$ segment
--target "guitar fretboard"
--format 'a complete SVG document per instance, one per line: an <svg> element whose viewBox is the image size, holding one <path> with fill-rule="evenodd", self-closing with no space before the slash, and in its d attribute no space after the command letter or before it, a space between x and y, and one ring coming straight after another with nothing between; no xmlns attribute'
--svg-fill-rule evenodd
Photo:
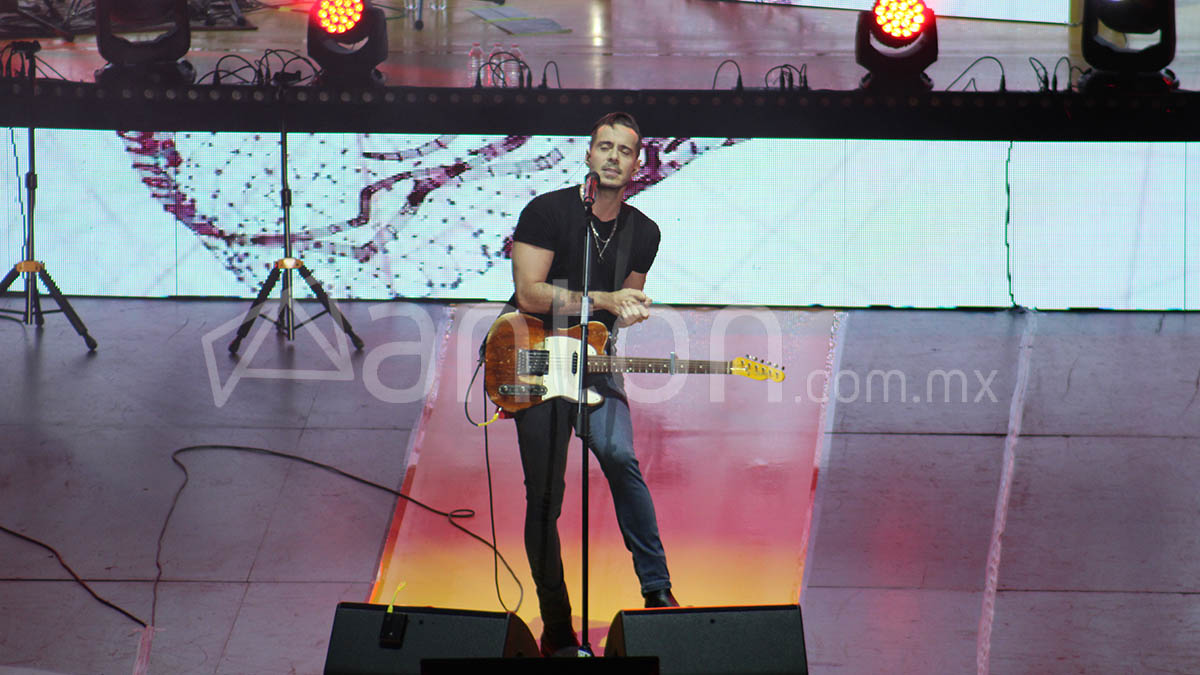
<svg viewBox="0 0 1200 675"><path fill-rule="evenodd" d="M671 359L657 358L626 357L591 355L588 359L588 371L595 373L671 373ZM732 374L731 362L725 361L693 360L675 359L675 373L698 374Z"/></svg>

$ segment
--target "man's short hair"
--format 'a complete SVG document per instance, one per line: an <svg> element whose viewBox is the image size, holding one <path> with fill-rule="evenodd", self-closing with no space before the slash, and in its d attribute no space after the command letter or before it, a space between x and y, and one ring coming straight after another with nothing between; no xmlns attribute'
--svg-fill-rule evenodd
<svg viewBox="0 0 1200 675"><path fill-rule="evenodd" d="M590 133L591 138L589 145L594 144L598 130L602 127L619 125L627 127L634 131L637 137L637 149L640 151L642 136L639 126L633 116L629 113L616 111L608 113L599 119L593 126Z"/></svg>

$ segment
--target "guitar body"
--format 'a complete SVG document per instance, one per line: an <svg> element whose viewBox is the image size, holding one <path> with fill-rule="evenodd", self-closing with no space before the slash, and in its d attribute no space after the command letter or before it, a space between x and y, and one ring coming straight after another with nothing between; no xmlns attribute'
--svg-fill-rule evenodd
<svg viewBox="0 0 1200 675"><path fill-rule="evenodd" d="M549 399L560 397L577 403L580 379L579 346L581 328L577 326L565 331L546 332L540 319L512 311L497 318L490 330L485 345L485 389L490 399L500 408L510 413L525 409ZM725 361L679 360L673 352L669 358L626 357L603 354L609 333L602 323L590 322L588 336L588 371L598 373L719 374L737 375L760 381L783 382L785 375L781 369L748 356ZM604 398L590 387L585 392L587 405L598 405Z"/></svg>
<svg viewBox="0 0 1200 675"><path fill-rule="evenodd" d="M576 326L564 331L546 331L540 319L512 311L498 317L490 329L486 342L484 358L486 392L494 404L508 412L516 412L558 396L573 402L577 401L580 374L578 360L578 350L581 327ZM601 354L608 339L607 329L601 322L589 322L588 354ZM590 387L585 393L587 405L598 405L604 398Z"/></svg>

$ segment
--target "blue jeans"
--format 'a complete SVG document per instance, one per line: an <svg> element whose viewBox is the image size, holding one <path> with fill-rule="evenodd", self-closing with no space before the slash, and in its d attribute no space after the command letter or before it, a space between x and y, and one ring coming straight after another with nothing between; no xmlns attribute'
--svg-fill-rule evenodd
<svg viewBox="0 0 1200 675"><path fill-rule="evenodd" d="M575 404L561 399L554 399L521 411L515 417L525 481L527 506L524 537L532 575L536 585L543 622L547 626L569 625L571 613L569 599L563 576L560 541L557 528L565 487L564 476L576 409ZM589 410L589 446L598 460L610 486L617 519L626 547L632 554L634 566L643 593L669 589L671 584L652 499L642 475L633 448L633 433L629 409L618 381L606 376L588 379L606 397L602 404Z"/></svg>

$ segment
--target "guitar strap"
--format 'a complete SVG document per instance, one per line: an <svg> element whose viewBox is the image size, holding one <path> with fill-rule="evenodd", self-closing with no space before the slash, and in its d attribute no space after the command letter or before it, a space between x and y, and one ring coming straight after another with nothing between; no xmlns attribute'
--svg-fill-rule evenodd
<svg viewBox="0 0 1200 675"><path fill-rule="evenodd" d="M632 270L629 260L631 255L633 226L629 222L629 207L623 203L617 221L617 246L614 270L613 288L618 290L623 287L624 280ZM610 353L614 350L619 329L615 325L609 335L608 346Z"/></svg>
<svg viewBox="0 0 1200 675"><path fill-rule="evenodd" d="M618 239L617 244L614 272L613 289L620 289L625 279L632 270L629 265L632 243L632 227L629 223L628 212L630 208L622 203L618 225L619 230L617 234Z"/></svg>

